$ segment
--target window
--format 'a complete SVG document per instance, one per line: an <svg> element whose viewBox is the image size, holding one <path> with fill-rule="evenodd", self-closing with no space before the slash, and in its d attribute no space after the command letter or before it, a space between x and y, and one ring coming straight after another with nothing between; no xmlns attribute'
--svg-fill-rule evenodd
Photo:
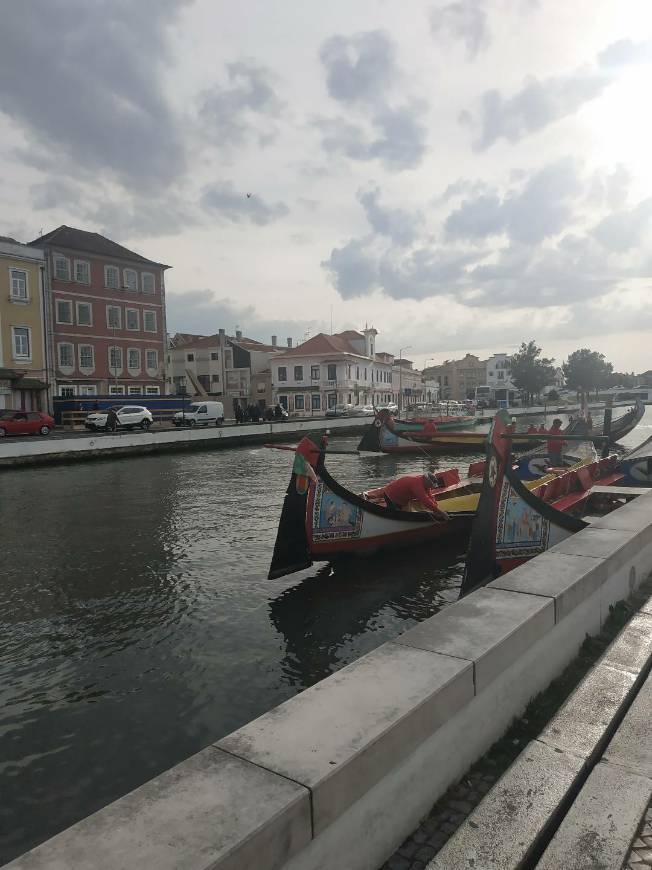
<svg viewBox="0 0 652 870"><path fill-rule="evenodd" d="M143 272L141 277L142 283L142 293L155 294L155 282L154 275L150 273Z"/></svg>
<svg viewBox="0 0 652 870"><path fill-rule="evenodd" d="M74 348L72 344L68 343L60 343L58 346L58 359L60 368L74 368Z"/></svg>
<svg viewBox="0 0 652 870"><path fill-rule="evenodd" d="M317 411L321 409L321 395L311 395L311 406L313 411L317 410Z"/></svg>
<svg viewBox="0 0 652 870"><path fill-rule="evenodd" d="M13 341L13 355L14 359L31 359L30 336L30 330L26 327L12 327Z"/></svg>
<svg viewBox="0 0 652 870"><path fill-rule="evenodd" d="M76 387L73 385L59 385L59 395L63 398L70 398L76 396Z"/></svg>
<svg viewBox="0 0 652 870"><path fill-rule="evenodd" d="M220 379L220 376L217 374L213 374L211 377L211 382L214 383L219 383Z"/></svg>
<svg viewBox="0 0 652 870"><path fill-rule="evenodd" d="M54 254L54 275L56 279L68 281L70 280L70 263L69 259L61 255Z"/></svg>
<svg viewBox="0 0 652 870"><path fill-rule="evenodd" d="M285 395L279 395L278 399L278 403L286 410L288 410L288 397Z"/></svg>
<svg viewBox="0 0 652 870"><path fill-rule="evenodd" d="M104 270L105 276L105 287L112 289L119 289L119 269L115 266L107 265Z"/></svg>
<svg viewBox="0 0 652 870"><path fill-rule="evenodd" d="M330 409L335 407L337 403L337 395L333 393L328 395L328 408Z"/></svg>
<svg viewBox="0 0 652 870"><path fill-rule="evenodd" d="M148 370L158 370L158 350L146 350L146 366Z"/></svg>
<svg viewBox="0 0 652 870"><path fill-rule="evenodd" d="M128 366L129 370L140 371L141 365L141 357L139 349L129 348L128 351Z"/></svg>
<svg viewBox="0 0 652 870"><path fill-rule="evenodd" d="M72 324L73 322L72 301L57 299L56 302L56 322L60 324Z"/></svg>
<svg viewBox="0 0 652 870"><path fill-rule="evenodd" d="M142 394L142 390L141 386L133 385L132 385L128 387L128 394L131 395L140 395Z"/></svg>
<svg viewBox="0 0 652 870"><path fill-rule="evenodd" d="M152 396L156 395L160 395L160 387L155 385L149 385L145 387L145 394Z"/></svg>
<svg viewBox="0 0 652 870"><path fill-rule="evenodd" d="M156 312L147 310L143 312L143 325L144 331L153 332L157 332Z"/></svg>
<svg viewBox="0 0 652 870"><path fill-rule="evenodd" d="M123 396L125 393L125 387L122 385L109 385L109 395L118 395Z"/></svg>
<svg viewBox="0 0 652 870"><path fill-rule="evenodd" d="M97 385L79 385L79 396L93 396L97 395Z"/></svg>
<svg viewBox="0 0 652 870"><path fill-rule="evenodd" d="M294 400L295 410L299 410L303 411L305 409L304 396L302 395L295 395Z"/></svg>
<svg viewBox="0 0 652 870"><path fill-rule="evenodd" d="M356 368L356 380L359 380L360 378L360 369L358 365Z"/></svg>
<svg viewBox="0 0 652 870"><path fill-rule="evenodd" d="M76 302L77 324L81 326L92 326L92 307L90 303L80 302Z"/></svg>
<svg viewBox="0 0 652 870"><path fill-rule="evenodd" d="M135 309L126 308L126 329L133 331L138 331L140 327L139 316L139 311Z"/></svg>
<svg viewBox="0 0 652 870"><path fill-rule="evenodd" d="M285 367L280 366L278 369L278 380L279 382L283 382L287 381L287 368Z"/></svg>
<svg viewBox="0 0 652 870"><path fill-rule="evenodd" d="M79 283L90 284L90 263L87 261L79 260L75 260L74 264L75 270L75 281Z"/></svg>
<svg viewBox="0 0 652 870"><path fill-rule="evenodd" d="M219 354L216 352L212 352L210 356L212 362L213 361L218 361L219 359Z"/></svg>
<svg viewBox="0 0 652 870"><path fill-rule="evenodd" d="M132 269L125 269L123 273L124 279L124 285L126 289L137 292L138 288L138 276L136 271Z"/></svg>
<svg viewBox="0 0 652 870"><path fill-rule="evenodd" d="M327 380L335 381L337 377L337 370L335 364L328 364L327 369Z"/></svg>
<svg viewBox="0 0 652 870"><path fill-rule="evenodd" d="M80 369L94 369L94 348L90 345L79 345L78 349L79 355L79 363Z"/></svg>
<svg viewBox="0 0 652 870"><path fill-rule="evenodd" d="M501 370L497 372L497 378L500 379L504 379L504 371Z"/></svg>
<svg viewBox="0 0 652 870"><path fill-rule="evenodd" d="M187 363L188 362L194 362L194 353L188 353L186 356Z"/></svg>
<svg viewBox="0 0 652 870"><path fill-rule="evenodd" d="M302 381L303 379L303 366L294 366L294 377L295 381Z"/></svg>
<svg viewBox="0 0 652 870"><path fill-rule="evenodd" d="M351 377L351 365L347 365L347 378L350 379Z"/></svg>
<svg viewBox="0 0 652 870"><path fill-rule="evenodd" d="M28 294L27 271L16 269L10 269L10 297L12 301L17 301L28 302Z"/></svg>
<svg viewBox="0 0 652 870"><path fill-rule="evenodd" d="M114 328L121 329L121 308L117 306L106 306L107 318L107 326L110 328Z"/></svg>
<svg viewBox="0 0 652 870"><path fill-rule="evenodd" d="M314 380L319 380L320 376L320 366L318 365L315 365L311 366L311 379Z"/></svg>
<svg viewBox="0 0 652 870"><path fill-rule="evenodd" d="M119 347L113 346L109 348L109 366L112 372L122 369L122 349Z"/></svg>

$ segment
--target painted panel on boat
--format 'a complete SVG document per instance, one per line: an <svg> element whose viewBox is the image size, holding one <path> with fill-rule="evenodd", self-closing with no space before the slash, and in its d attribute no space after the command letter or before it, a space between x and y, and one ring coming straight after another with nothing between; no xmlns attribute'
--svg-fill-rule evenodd
<svg viewBox="0 0 652 870"><path fill-rule="evenodd" d="M316 488L313 504L313 525L312 536L314 542L354 538L359 538L362 526L362 512L360 508L348 502L328 489L323 482L319 481Z"/></svg>

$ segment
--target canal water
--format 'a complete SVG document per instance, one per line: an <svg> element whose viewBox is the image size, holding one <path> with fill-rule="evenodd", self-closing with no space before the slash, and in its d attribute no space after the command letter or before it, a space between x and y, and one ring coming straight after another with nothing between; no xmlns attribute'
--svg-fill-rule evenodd
<svg viewBox="0 0 652 870"><path fill-rule="evenodd" d="M87 815L456 600L463 568L464 540L335 565L322 565L273 582L266 577L293 456L287 452L258 447L121 459L0 473L0 865ZM327 464L335 478L355 490L377 486L401 474L466 464L480 456L412 457L332 455ZM638 443L652 431L650 410L632 443ZM354 449L358 439L331 439L332 449Z"/></svg>

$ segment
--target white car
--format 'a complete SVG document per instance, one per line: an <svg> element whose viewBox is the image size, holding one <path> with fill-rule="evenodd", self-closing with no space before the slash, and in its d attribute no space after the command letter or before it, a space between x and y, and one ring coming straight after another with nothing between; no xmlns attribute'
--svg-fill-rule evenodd
<svg viewBox="0 0 652 870"><path fill-rule="evenodd" d="M396 414L398 411L398 406L394 402L390 402L385 405L379 407L379 409L384 408L388 410L391 414Z"/></svg>
<svg viewBox="0 0 652 870"><path fill-rule="evenodd" d="M362 416L374 416L375 410L373 405L367 405L360 408L356 409L357 413Z"/></svg>
<svg viewBox="0 0 652 870"><path fill-rule="evenodd" d="M146 430L153 424L153 418L151 413L146 407L140 406L113 406L118 418L118 427L125 429L131 429L138 427ZM92 430L106 429L108 412L106 411L98 411L88 414L84 424L86 428Z"/></svg>

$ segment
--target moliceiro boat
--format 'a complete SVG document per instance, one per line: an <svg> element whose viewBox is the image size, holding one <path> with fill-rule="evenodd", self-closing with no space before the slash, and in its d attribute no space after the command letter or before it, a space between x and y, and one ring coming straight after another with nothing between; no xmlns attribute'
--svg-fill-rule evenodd
<svg viewBox="0 0 652 870"><path fill-rule="evenodd" d="M559 543L589 524L582 517L589 510L595 514L607 513L626 502L626 489L616 485L622 483L625 474L617 468L618 456L608 455L600 459L588 460L567 468L553 478L543 478L535 482L535 486L527 487L518 475L518 466L512 465L510 440L508 430L509 418L505 412L499 412L493 422L489 438L483 483L476 517L472 527L461 596L485 584ZM593 436L569 435L565 432L560 438L580 441Z"/></svg>
<svg viewBox="0 0 652 870"><path fill-rule="evenodd" d="M448 520L440 520L417 503L411 503L408 509L397 509L374 502L345 488L330 475L324 464L325 451L307 437L297 445L290 482L285 497L268 577L272 579L310 567L314 561L325 561L351 554L368 554L431 540L438 540L462 533L467 534L476 509L481 483L480 476L461 481L457 469L450 469L437 474L439 486L431 491L449 516Z"/></svg>
<svg viewBox="0 0 652 870"><path fill-rule="evenodd" d="M412 423L395 420L386 409L381 409L376 414L373 424L366 429L357 449L363 451L391 453L438 453L467 451L482 452L485 448L487 436L486 432L479 433L447 429L441 430L432 420L427 423ZM517 437L514 447L532 447L532 441L521 442Z"/></svg>

